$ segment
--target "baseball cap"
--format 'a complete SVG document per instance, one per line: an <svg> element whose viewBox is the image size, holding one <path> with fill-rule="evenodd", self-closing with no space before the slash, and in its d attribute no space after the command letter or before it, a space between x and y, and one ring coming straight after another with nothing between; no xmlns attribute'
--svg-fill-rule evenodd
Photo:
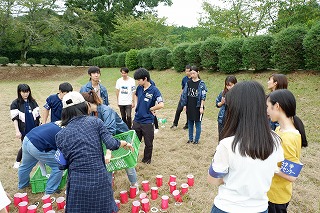
<svg viewBox="0 0 320 213"><path fill-rule="evenodd" d="M73 91L74 92L70 92L65 95L62 100L63 108L65 108L78 104L85 102L85 100L81 94L79 92Z"/></svg>

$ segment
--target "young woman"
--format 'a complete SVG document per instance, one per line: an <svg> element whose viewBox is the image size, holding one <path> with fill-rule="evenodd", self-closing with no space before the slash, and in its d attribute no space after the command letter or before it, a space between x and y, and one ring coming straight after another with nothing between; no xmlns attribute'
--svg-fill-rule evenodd
<svg viewBox="0 0 320 213"><path fill-rule="evenodd" d="M188 121L189 139L186 143L191 143L198 144L200 139L201 129L201 122L203 117L204 109L204 105L206 97L207 89L205 83L200 78L198 69L196 66L192 66L190 72L191 76L191 80L189 80L186 84L181 97L181 103L187 113ZM195 139L193 136L194 124L196 128L196 132Z"/></svg>
<svg viewBox="0 0 320 213"><path fill-rule="evenodd" d="M267 99L267 111L269 116L272 121L278 121L280 126L276 129L276 133L281 137L283 150L284 150L284 157L285 159L295 163L300 163L301 149L302 146L307 146L306 136L303 123L296 115L296 101L294 96L289 90L283 89L273 91ZM291 199L292 193L292 182L296 180L296 177L291 176L280 171L273 177L272 183L270 189L268 193L269 200L269 204L268 213L282 213L287 212L287 207Z"/></svg>
<svg viewBox="0 0 320 213"><path fill-rule="evenodd" d="M225 86L223 91L217 96L216 101L216 107L219 108L220 108L218 116L218 128L219 142L222 138L221 134L224 125L225 115L226 106L225 105L225 96L228 91L237 83L237 80L235 76L231 75L232 76L227 76L225 80Z"/></svg>
<svg viewBox="0 0 320 213"><path fill-rule="evenodd" d="M226 95L226 104L228 108L226 115L226 120L225 127L222 134L223 138L217 147L210 168L209 166L208 182L213 184L219 186L218 194L215 198L213 207L211 213L240 212L261 212L266 213L268 209L268 200L267 193L270 187L272 178L277 168L277 163L283 160L283 151L280 144L280 139L274 132L270 130L266 111L265 96L263 87L259 83L252 81L245 81L236 84Z"/></svg>
<svg viewBox="0 0 320 213"><path fill-rule="evenodd" d="M68 179L66 201L66 212L75 212L79 213L96 212L118 212L114 199L111 180L106 169L101 142L105 144L107 149L114 150L121 147L133 149L132 145L124 141L120 141L113 138L111 134L100 119L93 116L88 116L88 105L81 94L78 92L69 92L63 97L62 126L66 126L56 136L56 141L57 147L63 155L66 161L66 168L68 168Z"/></svg>
<svg viewBox="0 0 320 213"><path fill-rule="evenodd" d="M17 98L11 104L10 108L10 112L11 118L14 124L16 134L16 138L20 139L22 142L25 135L32 129L40 124L40 113L38 104L32 96L31 89L28 84L19 84L17 88ZM22 157L22 149L20 148L13 167L18 168L20 164Z"/></svg>

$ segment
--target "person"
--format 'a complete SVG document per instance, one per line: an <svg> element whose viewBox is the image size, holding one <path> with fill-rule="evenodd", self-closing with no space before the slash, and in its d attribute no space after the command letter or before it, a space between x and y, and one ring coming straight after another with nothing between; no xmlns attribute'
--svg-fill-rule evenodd
<svg viewBox="0 0 320 213"><path fill-rule="evenodd" d="M57 148L55 138L56 134L61 130L60 121L56 121L41 125L37 127L32 129L24 138L22 148L23 152L22 157L22 162L19 168L18 173L18 188L22 189L26 187L30 184L30 174L34 166L39 162L43 163L51 168L51 172L47 182L45 190L45 194L50 194L59 193L58 188L62 178L63 172L59 169L59 165L55 159L55 155Z"/></svg>
<svg viewBox="0 0 320 213"><path fill-rule="evenodd" d="M272 74L269 78L268 82L267 83L268 90L270 90L270 92L274 91L278 89L287 89L288 85L288 81L286 76L283 74ZM270 125L272 130L274 130L279 126L278 122L272 122L270 119Z"/></svg>
<svg viewBox="0 0 320 213"><path fill-rule="evenodd" d="M222 139L218 145L208 172L208 183L219 186L217 195L215 198L211 213L242 212L267 213L268 207L268 202L267 191L269 190L274 172L278 169L277 163L283 160L283 151L280 144L280 139L275 132L271 131L267 118L264 89L260 83L253 81L243 81L235 85L226 95L226 104L228 108L226 116L226 120L222 135Z"/></svg>
<svg viewBox="0 0 320 213"><path fill-rule="evenodd" d="M181 104L184 108L187 113L188 123L189 135L189 139L186 143L191 143L198 144L200 139L201 129L201 122L203 117L204 109L204 105L206 97L207 89L205 83L200 79L198 67L192 65L190 73L191 75L191 80L188 81L185 86L181 98ZM195 140L194 141L193 133L195 124L196 130Z"/></svg>
<svg viewBox="0 0 320 213"><path fill-rule="evenodd" d="M9 204L10 205L11 202L8 195L5 191L2 185L1 180L0 182L0 213L6 213L8 212L6 208Z"/></svg>
<svg viewBox="0 0 320 213"><path fill-rule="evenodd" d="M107 90L100 82L100 77L101 75L100 68L96 66L90 66L88 70L88 74L90 77L89 82L81 87L80 92L80 93L85 92L87 92L91 90L94 90L101 99L102 97L103 102L105 105L109 105L108 95Z"/></svg>
<svg viewBox="0 0 320 213"><path fill-rule="evenodd" d="M66 162L64 168L68 168L68 180L66 194L66 212L75 212L79 213L96 212L117 212L118 210L114 199L111 180L106 169L104 156L101 142L104 143L107 149L115 150L121 147L134 150L131 144L124 141L120 141L112 137L112 135L104 125L102 120L94 116L88 116L88 105L80 93L74 91L66 94L63 98L62 123L60 124L64 127L56 136L56 142L58 150L64 157Z"/></svg>
<svg viewBox="0 0 320 213"><path fill-rule="evenodd" d="M219 108L220 108L218 116L218 134L219 142L222 138L222 131L224 124L226 107L225 102L225 96L228 91L237 83L237 80L235 76L231 75L226 77L225 82L224 90L217 96L216 101L216 107Z"/></svg>
<svg viewBox="0 0 320 213"><path fill-rule="evenodd" d="M49 115L51 109L50 122L53 122L61 120L62 104L62 99L65 94L71 91L73 91L73 88L71 84L67 82L66 82L59 84L59 92L56 94L50 95L46 100L46 102L44 106L43 106L45 110L44 109L43 118L43 123L47 123L47 122Z"/></svg>
<svg viewBox="0 0 320 213"><path fill-rule="evenodd" d="M11 103L10 110L10 114L14 125L16 138L20 139L22 143L24 137L29 131L35 127L40 125L40 112L39 107L36 101L32 96L32 94L30 86L26 84L19 84L17 88L17 98ZM16 161L14 164L13 168L19 168L20 163L22 158L22 150L21 147L16 157Z"/></svg>
<svg viewBox="0 0 320 213"><path fill-rule="evenodd" d="M301 150L301 146L308 146L303 122L296 115L296 101L294 96L288 89L281 89L271 92L267 99L267 111L272 121L278 121L280 125L277 127L276 132L280 137L282 141L282 147L284 151L284 159L296 163L300 164ZM283 213L287 212L287 208L291 199L292 195L293 182L297 179L297 177L291 176L281 170L273 177L271 186L268 192L269 203L268 212L271 213Z"/></svg>
<svg viewBox="0 0 320 213"><path fill-rule="evenodd" d="M132 108L136 107L134 102L133 102L135 94L135 90L136 88L134 79L128 76L129 70L128 68L124 67L120 68L120 72L123 78L119 78L116 82L116 91L117 101L120 111L122 119L127 125L131 130L132 124L132 116L131 118Z"/></svg>
<svg viewBox="0 0 320 213"><path fill-rule="evenodd" d="M89 112L94 114L104 122L104 126L108 129L111 134L114 135L122 133L129 131L128 127L116 112L109 106L102 104L102 101L97 95L94 91L89 91L91 92L81 93L84 98L89 104ZM127 174L129 180L131 184L131 186L136 186L136 187L138 191L138 187L137 176L135 168L127 168L125 170ZM109 154L111 159L111 153L107 153ZM109 151L111 150L107 150L107 152Z"/></svg>
<svg viewBox="0 0 320 213"><path fill-rule="evenodd" d="M180 117L180 115L183 110L183 106L181 104L181 96L183 91L186 84L191 78L191 76L190 71L191 67L190 65L186 65L185 70L185 75L182 79L181 85L182 89L179 102L177 107L174 120L172 126L169 128L173 129L177 128ZM188 129L188 117L185 126L184 125L183 129Z"/></svg>
<svg viewBox="0 0 320 213"><path fill-rule="evenodd" d="M150 75L148 71L144 68L140 68L134 72L134 79L137 80L139 86L137 87L135 97L135 103L137 103L136 107L134 120L132 129L135 130L140 141L144 138L145 145L144 154L142 161L144 163L149 164L151 163L153 147L154 133L154 125L153 127L155 112L157 110L159 110L164 107L163 99L160 92L158 88L154 86L150 83Z"/></svg>

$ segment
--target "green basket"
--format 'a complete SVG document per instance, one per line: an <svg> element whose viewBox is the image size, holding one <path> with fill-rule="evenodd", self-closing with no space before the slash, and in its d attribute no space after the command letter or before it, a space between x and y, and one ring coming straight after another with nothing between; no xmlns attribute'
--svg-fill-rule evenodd
<svg viewBox="0 0 320 213"><path fill-rule="evenodd" d="M134 130L130 130L130 131L116 135L113 137L119 140L123 140L133 145L134 149L134 152L130 151L132 150L127 150L123 148L120 148L116 150L112 151L111 158L110 162L106 165L108 171L110 172L127 168L131 168L136 166L139 152L140 144L140 142ZM102 142L104 153L105 153L106 148L104 144Z"/></svg>
<svg viewBox="0 0 320 213"><path fill-rule="evenodd" d="M40 168L41 167L38 167L33 175L30 180L31 187L32 189L32 193L37 193L44 192L46 187L46 184L48 179L46 176L42 176L42 174ZM67 180L67 170L63 170L63 175L59 186L58 189L62 189L65 187ZM49 175L51 171L51 168L48 166L46 166L46 170Z"/></svg>

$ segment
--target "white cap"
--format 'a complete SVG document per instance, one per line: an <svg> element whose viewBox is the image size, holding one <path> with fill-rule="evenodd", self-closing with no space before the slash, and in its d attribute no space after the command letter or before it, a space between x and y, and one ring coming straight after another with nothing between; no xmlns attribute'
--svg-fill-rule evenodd
<svg viewBox="0 0 320 213"><path fill-rule="evenodd" d="M78 104L85 102L85 100L82 95L79 92L73 91L71 92L70 92L64 95L63 100L62 98L63 108L65 108Z"/></svg>

